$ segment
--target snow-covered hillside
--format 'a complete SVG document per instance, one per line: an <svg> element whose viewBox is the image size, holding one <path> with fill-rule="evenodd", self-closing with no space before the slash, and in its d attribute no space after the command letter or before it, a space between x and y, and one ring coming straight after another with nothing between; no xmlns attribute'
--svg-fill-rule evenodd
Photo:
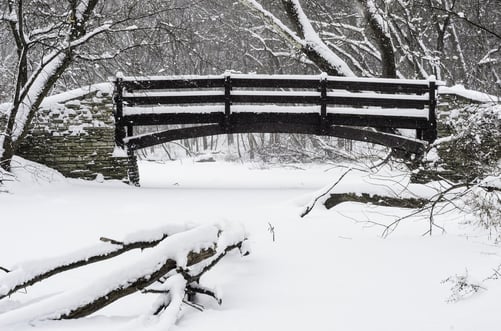
<svg viewBox="0 0 501 331"><path fill-rule="evenodd" d="M241 224L245 226L252 252L244 258L235 253L228 256L202 278L202 284L216 288L223 298L223 305L202 297L203 313L184 304L181 316L171 330L187 331L282 330L473 330L499 331L501 319L497 310L501 301L501 282L500 277L501 249L487 233L470 223L473 219L457 212L439 214L434 221L447 232L436 229L432 236L423 236L429 225L427 218L407 218L386 238L381 238L383 227L376 224L390 224L396 217L408 215L410 210L351 203L345 203L328 210L319 204L304 219L299 216L306 206L322 188L336 181L347 170L326 165L294 165L265 168L257 164L248 165L220 162L198 163L188 160L163 163L140 162L141 188L131 187L118 182L89 182L66 179L48 169L17 159L18 182L7 182L9 193L0 193L0 266L11 270L21 262L59 256L95 245L101 237L120 239L134 232L164 227L222 224ZM32 321L13 318L35 306L47 305L64 292L102 286L105 276L142 259L141 252L130 252L118 258L59 275L0 301L0 330L157 330L160 325L137 318L148 313L155 298L147 294L133 294L84 319L60 321ZM384 169L391 177L386 181L359 171L349 172L340 184L352 190L380 186L397 190L408 179L394 170Z"/></svg>

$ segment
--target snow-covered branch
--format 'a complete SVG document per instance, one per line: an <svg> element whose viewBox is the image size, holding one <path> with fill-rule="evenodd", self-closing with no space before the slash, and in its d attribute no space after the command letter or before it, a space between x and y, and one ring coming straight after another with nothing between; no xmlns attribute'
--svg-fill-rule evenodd
<svg viewBox="0 0 501 331"><path fill-rule="evenodd" d="M491 64L489 65L494 65L500 63L501 61L501 59L491 57L497 53L501 53L501 47L497 47L499 48L496 48L489 50L486 54L478 63L479 66L486 65Z"/></svg>
<svg viewBox="0 0 501 331"><path fill-rule="evenodd" d="M284 24L281 20L276 17L270 12L265 9L257 1L253 0L240 0L240 2L248 7L258 14L262 18L264 22L268 24L272 29L274 31L282 37L294 47L294 48L301 49L304 47L304 40L298 37L297 34Z"/></svg>
<svg viewBox="0 0 501 331"><path fill-rule="evenodd" d="M293 24L297 27L298 33L296 33L286 26L283 22L270 12L263 8L261 4L254 0L241 0L239 1L255 12L278 34L291 44L291 46L302 52L323 71L335 76L356 76L346 63L325 44L312 26L311 23L297 0L284 0L283 2L289 17L293 18Z"/></svg>

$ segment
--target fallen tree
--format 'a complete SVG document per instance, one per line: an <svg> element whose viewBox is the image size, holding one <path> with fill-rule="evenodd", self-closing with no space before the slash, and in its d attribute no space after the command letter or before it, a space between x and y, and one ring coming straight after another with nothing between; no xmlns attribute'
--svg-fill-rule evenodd
<svg viewBox="0 0 501 331"><path fill-rule="evenodd" d="M138 236L126 238L122 241L118 241L103 237L99 238L102 243L73 253L62 256L33 263L22 264L11 270L1 267L7 274L0 278L0 300L20 290L60 273L94 263L113 258L134 249L144 249L154 247L170 235L174 234L186 229L178 226L162 227L152 232L145 232ZM44 267L42 268L38 267L41 263Z"/></svg>
<svg viewBox="0 0 501 331"><path fill-rule="evenodd" d="M369 219L361 222L382 227L382 236L385 237L395 230L400 222L411 217L423 217L428 219L429 226L425 234L432 234L434 228L444 231L446 230L435 222L435 216L455 210L476 216L478 224L501 233L501 175L489 176L481 180L469 181L455 183L445 180L422 184L411 182L409 174L392 178L378 171L382 169L359 168L355 169L350 167L340 174L334 182L314 195L309 203L305 205L299 216L306 217L318 204L330 209L347 202L352 203L368 204L373 206L396 207L410 210L403 216L395 216L393 221L384 224ZM352 171L358 172L353 176L351 181L342 181ZM360 179L360 185L353 184L353 178Z"/></svg>
<svg viewBox="0 0 501 331"><path fill-rule="evenodd" d="M164 319L175 321L179 310L170 306L178 306L183 302L190 305L196 305L189 302L198 294L209 295L221 303L221 299L211 290L199 285L200 278L223 258L228 252L237 249L246 254L242 246L246 238L244 230L239 227L219 226L211 225L182 230L172 229L154 234L149 232L134 236L121 242L109 239L103 240L112 246L107 248L107 252L92 256L86 263L82 258L82 252L75 254L75 263L69 263L70 267L62 265L54 267L52 259L44 268L44 261L38 261L40 271L35 275L21 275L23 268L18 268L8 272L0 277L0 288L5 292L12 294L12 289L28 286L27 283L44 279L58 273L113 257L135 248L144 248L140 260L104 276L97 282L80 287L0 315L0 326L23 322L81 318L98 311L121 298L137 292L160 295L152 308L152 315L171 314ZM71 254L59 259L67 262L70 258ZM12 278L19 278L18 284L13 286ZM6 291L4 282L7 278L9 284Z"/></svg>
<svg viewBox="0 0 501 331"><path fill-rule="evenodd" d="M334 207L341 203L346 202L350 202L367 203L379 206L397 207L406 208L421 208L425 206L429 201L425 199L419 198L401 198L397 197L385 196L375 194L373 195L366 193L333 193L325 200L324 204L327 209Z"/></svg>

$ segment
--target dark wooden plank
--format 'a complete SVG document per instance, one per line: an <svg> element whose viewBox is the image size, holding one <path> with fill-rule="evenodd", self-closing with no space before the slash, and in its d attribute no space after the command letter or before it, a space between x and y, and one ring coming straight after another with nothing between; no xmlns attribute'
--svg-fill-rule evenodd
<svg viewBox="0 0 501 331"><path fill-rule="evenodd" d="M393 93L422 94L429 92L429 85L427 82L413 83L404 83L397 80L394 82L379 82L348 80L343 81L337 80L327 80L327 89L337 89L355 91L371 91ZM273 88L318 89L321 83L321 78L298 79L286 78L254 78L232 77L232 87L239 88Z"/></svg>
<svg viewBox="0 0 501 331"><path fill-rule="evenodd" d="M142 135L138 137L128 138L126 139L126 143L129 148L134 150L148 147L171 141L192 138L214 135L223 134L227 132L222 125L214 124L212 125L207 125L192 127L178 129L166 130L161 132L153 133L149 135Z"/></svg>
<svg viewBox="0 0 501 331"><path fill-rule="evenodd" d="M360 106L373 106L391 108L402 108L409 109L413 108L418 109L423 109L428 104L428 100L423 99L423 100L395 99L385 98L381 97L381 98L376 97L366 98L357 97L355 93L353 93L353 96L327 96L326 101L328 105L335 105Z"/></svg>
<svg viewBox="0 0 501 331"><path fill-rule="evenodd" d="M385 97L372 97L370 98L357 96L354 92L352 96L329 96L325 97L325 102L329 105L368 106L375 106L391 108L412 108L423 109L430 102L426 100L393 99ZM161 105L184 104L202 104L223 103L227 100L224 94L218 95L205 94L197 95L184 95L157 96L127 96L123 97L123 101L127 106L142 105ZM245 94L244 93L230 95L231 103L237 104L320 104L322 100L321 96L309 95L288 95L260 94Z"/></svg>
<svg viewBox="0 0 501 331"><path fill-rule="evenodd" d="M231 100L233 104L239 103L242 104L320 104L320 95L316 96L312 95L279 95L267 94L266 95L264 91L262 95L252 94L246 95L244 94L232 95ZM300 92L297 93L300 94Z"/></svg>
<svg viewBox="0 0 501 331"><path fill-rule="evenodd" d="M370 130L371 129L365 129L342 126L331 126L326 131L325 135L354 140L367 142L385 146L394 149L406 151L406 152L416 154L423 154L426 149L426 144L425 142L393 134Z"/></svg>
<svg viewBox="0 0 501 331"><path fill-rule="evenodd" d="M343 81L339 81L327 80L327 89L336 89L354 91L371 91L389 93L419 94L419 95L427 93L429 90L429 85L424 83L410 84L406 84L395 82L369 82Z"/></svg>
<svg viewBox="0 0 501 331"><path fill-rule="evenodd" d="M397 80L394 82L380 82L348 80L327 80L327 89L335 89L359 91L373 91L395 93L424 94L429 91L429 83L404 83ZM202 88L224 88L224 77L218 78L211 78L207 78L151 80L138 78L138 80L127 80L123 82L123 86L126 90L161 89L179 89ZM231 77L232 83L232 87L239 88L292 88L315 89L319 87L321 79L312 77L304 79L282 78L275 77L271 78Z"/></svg>
<svg viewBox="0 0 501 331"><path fill-rule="evenodd" d="M119 124L124 126L131 125L139 125L143 126L154 125L185 124L223 123L226 115L222 112L200 113L173 113L151 114L128 115L124 116L122 120ZM313 113L266 113L261 112L257 113L245 112L240 113L234 112L230 114L230 119L232 123L241 124L252 122L275 122L281 125L292 123L318 124L320 120L319 114Z"/></svg>
<svg viewBox="0 0 501 331"><path fill-rule="evenodd" d="M121 78L117 78L115 82L115 86L114 101L116 105L115 110L114 116L115 124L115 142L118 147L124 147L124 139L126 135L125 128L121 125L119 125L123 118L123 81Z"/></svg>
<svg viewBox="0 0 501 331"><path fill-rule="evenodd" d="M397 116L364 115L350 114L327 114L325 121L329 125L339 125L365 127L392 128L423 129L429 129L429 121L425 118ZM124 126L131 125L140 125L144 126L151 125L186 124L223 123L225 120L224 112L214 112L210 113L175 113L153 114L130 115L124 116L122 120L119 124ZM311 125L315 125L321 123L321 118L320 113L289 113L285 112L281 113L255 112L234 112L230 114L230 122L236 124L242 124L254 122L274 122L279 125L300 124L302 123Z"/></svg>
<svg viewBox="0 0 501 331"><path fill-rule="evenodd" d="M127 115L123 117L121 124L125 126L129 124L137 125L141 126L156 125L181 124L192 124L215 123L221 123L224 119L224 112L212 112L210 113L173 113L151 114Z"/></svg>
<svg viewBox="0 0 501 331"><path fill-rule="evenodd" d="M327 120L330 125L355 126L360 127L394 128L413 129L425 129L429 127L429 123L426 118L422 118L398 116L362 115L352 114L327 114Z"/></svg>
<svg viewBox="0 0 501 331"><path fill-rule="evenodd" d="M281 113L273 112L274 113L266 112L240 112L232 112L230 118L232 123L237 125L256 122L261 122L276 123L279 125L299 124L318 125L320 122L320 113L295 113L279 112Z"/></svg>
<svg viewBox="0 0 501 331"><path fill-rule="evenodd" d="M123 82L123 86L127 91L138 90L165 89L180 89L203 88L224 88L224 78L197 78L195 79L176 79L154 80L144 80L140 79L133 81L128 80Z"/></svg>
<svg viewBox="0 0 501 331"><path fill-rule="evenodd" d="M183 95L161 96L129 96L123 97L123 101L127 106L144 105L161 105L184 104L202 104L219 103L223 103L225 99L224 93L220 95Z"/></svg>
<svg viewBox="0 0 501 331"><path fill-rule="evenodd" d="M429 102L429 116L428 114L429 122L429 128L423 132L423 139L431 143L433 143L437 139L438 135L437 129L436 106L437 105L436 92L437 86L435 81L430 81Z"/></svg>
<svg viewBox="0 0 501 331"><path fill-rule="evenodd" d="M294 88L311 89L315 89L319 88L320 84L320 78L306 79L294 79L262 78L249 78L231 77L232 87L239 88L273 88L277 89L282 88Z"/></svg>
<svg viewBox="0 0 501 331"><path fill-rule="evenodd" d="M278 123L254 122L256 123L234 124L227 128L222 125L207 125L169 130L131 138L127 138L126 142L129 149L137 149L144 148L163 143L177 140L229 133L249 133L253 132L280 133L292 133L309 134L331 136L344 138L379 144L389 147L404 150L411 153L422 153L425 147L425 143L397 135L356 128L337 126L328 127L322 130L319 125L299 124L281 125Z"/></svg>

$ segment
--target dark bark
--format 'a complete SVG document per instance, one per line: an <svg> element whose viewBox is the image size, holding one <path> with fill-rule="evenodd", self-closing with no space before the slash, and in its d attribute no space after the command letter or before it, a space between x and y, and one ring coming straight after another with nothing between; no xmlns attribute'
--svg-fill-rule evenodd
<svg viewBox="0 0 501 331"><path fill-rule="evenodd" d="M373 12L370 7L368 2L373 0L357 0L364 9L364 15L375 38L376 43L380 51L381 56L382 68L382 77L389 78L397 78L395 58L394 49L392 41L390 35L386 32L378 19L378 14Z"/></svg>
<svg viewBox="0 0 501 331"><path fill-rule="evenodd" d="M77 308L73 309L67 313L59 317L59 319L73 319L87 316L99 310L121 298L136 292L141 291L160 280L171 271L175 270L185 278L187 282L187 287L185 291L192 296L196 293L207 295L213 297L220 303L221 299L216 296L215 293L198 285L201 276L219 262L227 253L236 248L240 249L242 245L242 241L238 243L228 246L215 258L197 274L191 274L189 269L185 269L179 268L174 260L167 259L159 269L151 274L147 274L138 279L128 283L125 287L119 287L112 289L107 293L96 299ZM192 266L216 255L215 244L213 248L204 249L199 252L190 251L187 256L187 267ZM157 313L159 313L166 307L160 307ZM248 255L244 251L243 255ZM150 292L146 289L145 293Z"/></svg>
<svg viewBox="0 0 501 331"><path fill-rule="evenodd" d="M339 194L331 194L329 198L324 203L326 208L329 209L338 205L344 202L349 202L368 203L379 206L397 207L406 208L421 208L425 206L429 201L425 199L417 198L402 198L392 197L377 195L372 195L365 193L360 194L354 193L341 193Z"/></svg>
<svg viewBox="0 0 501 331"><path fill-rule="evenodd" d="M77 308L72 309L68 312L59 317L59 319L72 319L85 317L99 310L123 297L131 294L150 286L171 271L176 269L177 265L175 261L168 258L159 269L151 274L148 274L134 281L127 284L127 286L113 289L96 299ZM213 256L216 252L215 249L210 248L197 252L190 252L188 255L187 267L193 265Z"/></svg>

